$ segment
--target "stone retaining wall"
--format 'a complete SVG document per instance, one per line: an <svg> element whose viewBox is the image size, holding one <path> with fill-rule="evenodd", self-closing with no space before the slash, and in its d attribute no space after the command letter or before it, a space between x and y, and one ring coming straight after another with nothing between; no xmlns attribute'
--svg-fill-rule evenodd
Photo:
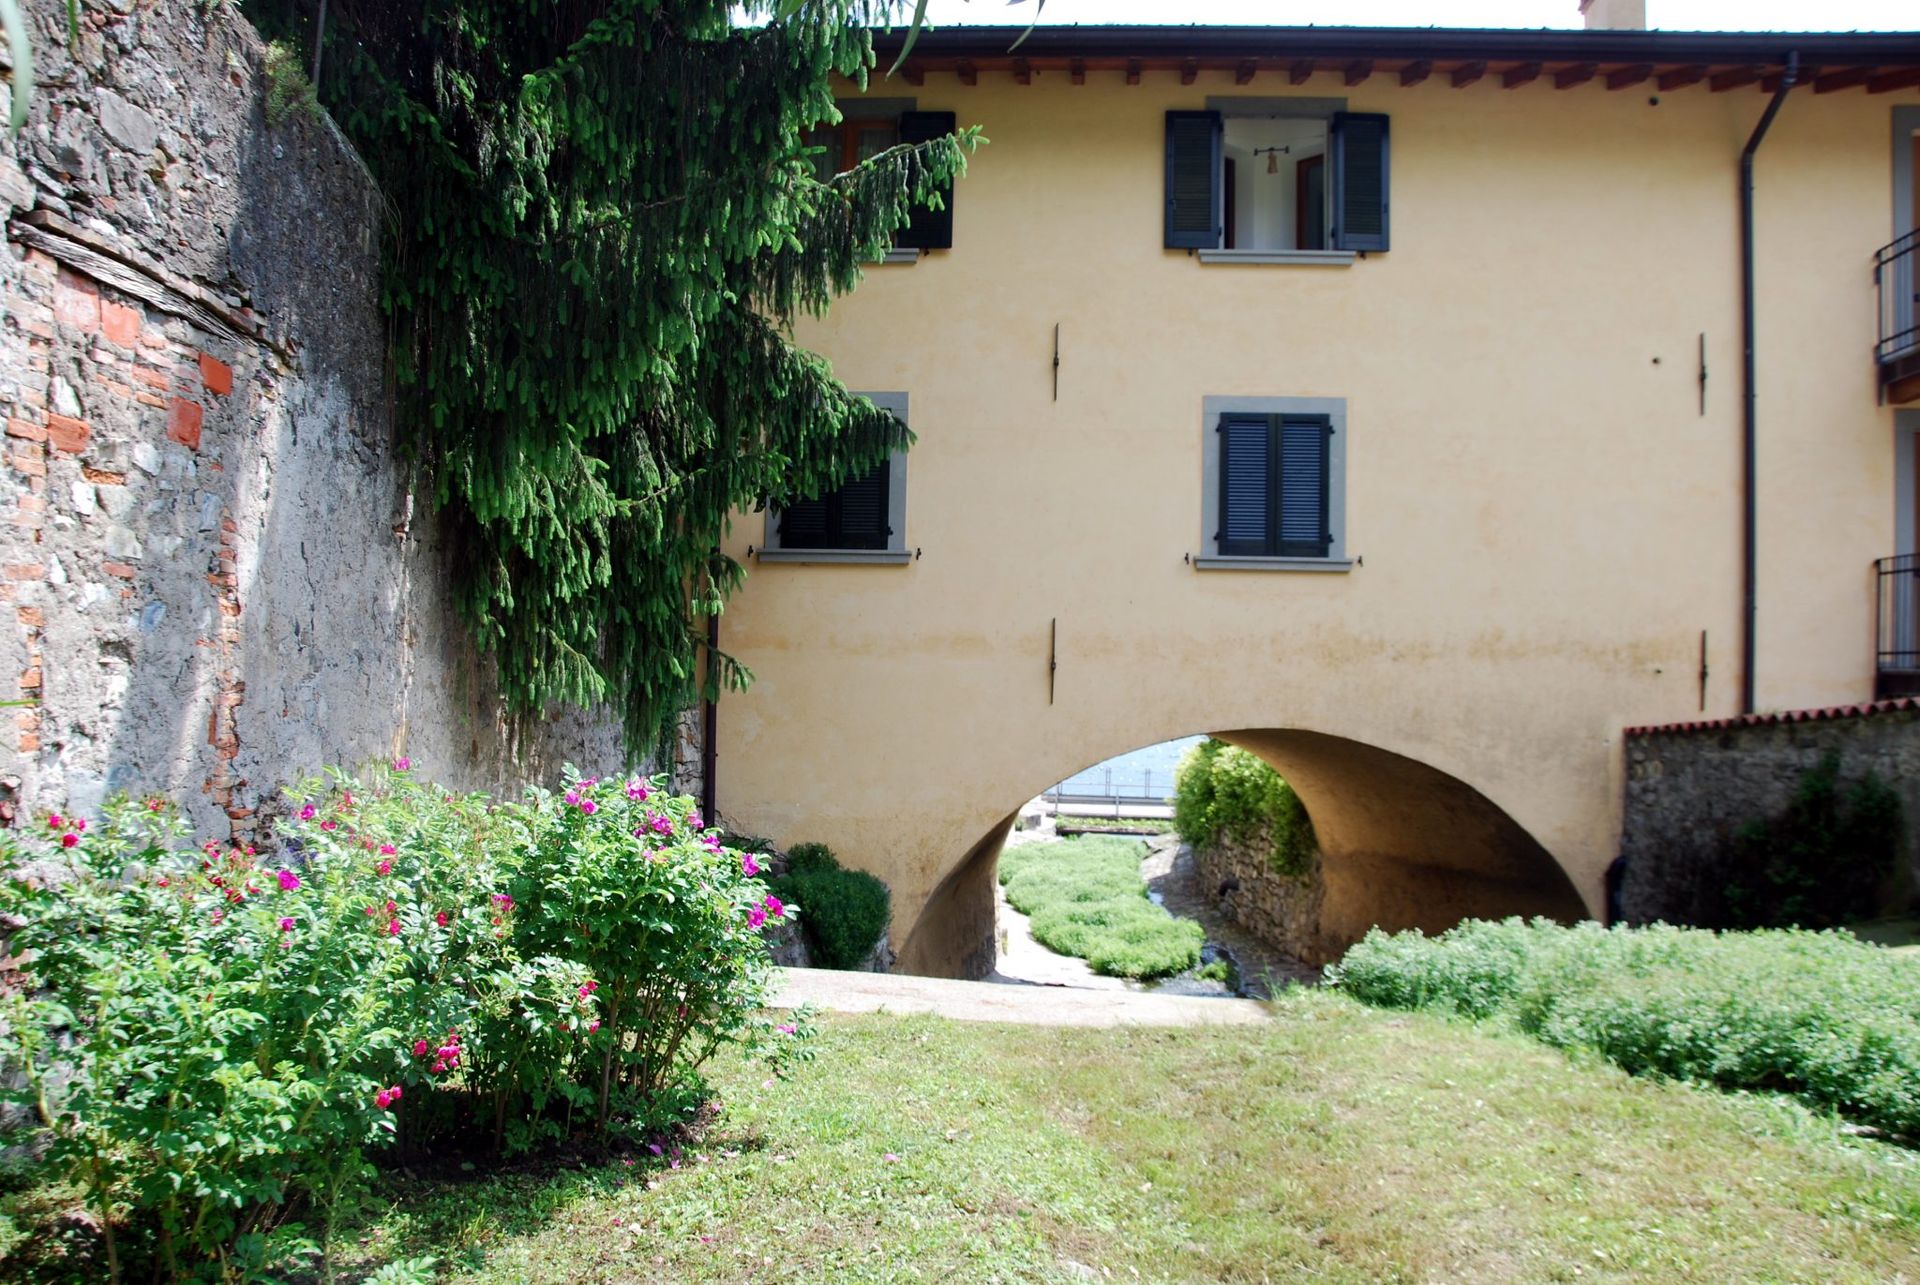
<svg viewBox="0 0 1920 1285"><path fill-rule="evenodd" d="M1255 936L1306 963L1320 967L1338 958L1351 943L1331 940L1322 930L1321 919L1325 885L1320 855L1316 853L1305 872L1289 876L1273 869L1271 829L1262 822L1240 838L1221 833L1212 842L1193 848L1196 873L1202 890L1214 899L1231 920Z"/></svg>
<svg viewBox="0 0 1920 1285"><path fill-rule="evenodd" d="M0 824L24 807L93 810L107 792L162 793L179 798L204 836L251 834L288 771L408 754L425 774L457 787L507 790L556 773L563 759L606 772L622 766L615 722L570 714L515 727L500 719L491 670L452 608L448 548L396 446L387 381L385 323L376 306L384 207L374 181L328 120L313 114L267 123L265 46L232 5L177 2L82 6L78 38L69 42L65 0L29 0L41 82L23 135L1 144L0 357L0 673L34 708L4 711L17 756L0 781Z"/></svg>
<svg viewBox="0 0 1920 1285"><path fill-rule="evenodd" d="M1691 727L1629 730L1626 737L1626 787L1614 917L1634 924L1656 921L1716 925L1734 835L1747 822L1783 812L1804 774L1831 752L1840 756L1842 782L1856 780L1871 770L1901 794L1908 835L1904 875L1887 889L1886 909L1893 912L1912 894L1916 828L1920 828L1920 702L1900 701L1881 705L1734 720Z"/></svg>

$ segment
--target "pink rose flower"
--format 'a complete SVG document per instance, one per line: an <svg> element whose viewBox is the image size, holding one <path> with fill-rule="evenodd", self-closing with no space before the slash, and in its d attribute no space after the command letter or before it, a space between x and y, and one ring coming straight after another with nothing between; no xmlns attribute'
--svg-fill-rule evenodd
<svg viewBox="0 0 1920 1285"><path fill-rule="evenodd" d="M437 926L443 928L447 927L450 921L450 914L443 910L436 913L435 920Z"/></svg>
<svg viewBox="0 0 1920 1285"><path fill-rule="evenodd" d="M397 919L389 920L387 927L387 934L391 936L396 936L400 933L401 929L400 923Z"/></svg>
<svg viewBox="0 0 1920 1285"><path fill-rule="evenodd" d="M305 821L312 820L317 811L314 805L308 804L302 807L298 814L300 820Z"/></svg>
<svg viewBox="0 0 1920 1285"><path fill-rule="evenodd" d="M742 854L742 872L745 877L756 877L760 872L761 868L751 854Z"/></svg>
<svg viewBox="0 0 1920 1285"><path fill-rule="evenodd" d="M284 932L292 932L295 927L295 920L290 917L282 917L279 921L279 928Z"/></svg>
<svg viewBox="0 0 1920 1285"><path fill-rule="evenodd" d="M396 772L405 772L410 770L412 765L410 759L406 757L400 757L393 760L393 767Z"/></svg>
<svg viewBox="0 0 1920 1285"><path fill-rule="evenodd" d="M390 874L392 870L393 865L392 861L383 859L376 866L377 873L382 876Z"/></svg>
<svg viewBox="0 0 1920 1285"><path fill-rule="evenodd" d="M776 919L784 918L784 907L780 899L769 894L764 900L763 905L770 916Z"/></svg>
<svg viewBox="0 0 1920 1285"><path fill-rule="evenodd" d="M75 846L80 842L79 837L76 833L68 832L62 836L61 841L62 848L71 848Z"/></svg>
<svg viewBox="0 0 1920 1285"><path fill-rule="evenodd" d="M282 891L293 891L301 888L301 882L298 877L289 870L282 869L275 875Z"/></svg>
<svg viewBox="0 0 1920 1285"><path fill-rule="evenodd" d="M384 843L379 846L379 852L384 856L392 856L396 855L396 848L390 843Z"/></svg>
<svg viewBox="0 0 1920 1285"><path fill-rule="evenodd" d="M413 1047L413 1052L416 1057L424 1057L430 1052L430 1046L427 1040L423 1039L418 1039Z"/></svg>
<svg viewBox="0 0 1920 1285"><path fill-rule="evenodd" d="M750 912L748 917L749 927L757 929L765 923L767 916L766 912L761 906L755 906Z"/></svg>

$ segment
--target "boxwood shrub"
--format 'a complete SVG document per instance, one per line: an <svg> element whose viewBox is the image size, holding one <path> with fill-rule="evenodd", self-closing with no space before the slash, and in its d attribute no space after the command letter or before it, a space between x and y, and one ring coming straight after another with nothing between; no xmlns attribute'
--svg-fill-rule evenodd
<svg viewBox="0 0 1920 1285"><path fill-rule="evenodd" d="M796 905L802 912L799 923L815 966L833 969L857 969L867 961L891 923L890 891L883 881L868 872L844 869L825 843L796 843L788 852L788 874L770 882L776 895Z"/></svg>

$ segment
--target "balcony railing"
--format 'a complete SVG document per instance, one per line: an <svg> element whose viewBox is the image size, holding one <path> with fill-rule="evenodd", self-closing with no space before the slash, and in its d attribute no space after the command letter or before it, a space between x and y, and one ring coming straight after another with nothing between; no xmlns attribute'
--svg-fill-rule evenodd
<svg viewBox="0 0 1920 1285"><path fill-rule="evenodd" d="M1879 299L1879 319L1876 355L1883 387L1895 385L1893 400L1904 401L1920 395L1920 278L1915 271L1920 262L1920 229L1915 229L1880 249L1875 255L1874 270Z"/></svg>
<svg viewBox="0 0 1920 1285"><path fill-rule="evenodd" d="M1920 693L1920 553L1878 559L1875 564L1877 585L1876 622L1877 656L1876 697Z"/></svg>

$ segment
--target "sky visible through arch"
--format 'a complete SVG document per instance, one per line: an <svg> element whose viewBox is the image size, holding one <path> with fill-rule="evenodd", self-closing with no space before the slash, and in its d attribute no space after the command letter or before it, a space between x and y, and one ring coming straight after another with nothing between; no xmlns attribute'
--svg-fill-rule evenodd
<svg viewBox="0 0 1920 1285"><path fill-rule="evenodd" d="M1577 0L1378 0L1047 0L1040 19L1047 24L1206 24L1526 28L1580 28L1583 24ZM1647 0L1648 26L1668 31L1910 31L1920 27L1920 0L1831 0L1815 5L1803 0ZM930 0L928 21L936 25L1025 23L1034 20L1033 0L1009 4L996 0Z"/></svg>

